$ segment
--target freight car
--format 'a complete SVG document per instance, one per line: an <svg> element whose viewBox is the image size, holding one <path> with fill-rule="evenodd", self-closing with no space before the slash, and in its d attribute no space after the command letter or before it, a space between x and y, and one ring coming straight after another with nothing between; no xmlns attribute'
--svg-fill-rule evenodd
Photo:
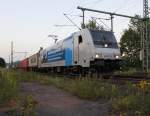
<svg viewBox="0 0 150 116"><path fill-rule="evenodd" d="M67 73L72 71L85 73L90 72L97 72L97 73L103 70L107 71L111 71L115 69L119 68L119 64L121 59L120 53L120 49L118 47L116 39L113 32L109 31L100 30L82 29L81 31L74 33L70 36L67 38L56 43L51 47L41 50L39 54L39 62L38 67L41 69L48 69L49 71L56 72L62 72Z"/></svg>
<svg viewBox="0 0 150 116"><path fill-rule="evenodd" d="M33 55L28 58L28 66L30 71L37 71L38 69L38 63L39 53L37 53Z"/></svg>
<svg viewBox="0 0 150 116"><path fill-rule="evenodd" d="M25 70L27 71L29 67L28 64L28 58L25 59L21 61L20 60L17 66L18 69Z"/></svg>

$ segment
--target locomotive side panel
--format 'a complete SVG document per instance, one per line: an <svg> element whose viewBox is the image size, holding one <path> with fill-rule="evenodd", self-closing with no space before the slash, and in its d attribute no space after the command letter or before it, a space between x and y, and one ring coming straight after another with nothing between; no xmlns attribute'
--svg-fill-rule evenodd
<svg viewBox="0 0 150 116"><path fill-rule="evenodd" d="M63 66L69 67L67 66L72 66L73 64L73 36L71 36L69 37L63 41L63 48L65 52L64 56L65 60L65 65Z"/></svg>
<svg viewBox="0 0 150 116"><path fill-rule="evenodd" d="M40 59L39 63L40 61L40 66L41 68L48 67L57 67L72 66L72 57L73 59L72 54L73 45L72 40L73 42L72 36L69 37L62 41L60 41L57 43L55 43L55 45L49 48L45 49L41 52L40 53L40 58L38 59Z"/></svg>
<svg viewBox="0 0 150 116"><path fill-rule="evenodd" d="M43 66L43 68L46 67L53 67L60 66L64 66L65 61L64 60L64 49L63 51L62 46L54 46L56 47L46 49L41 52L40 55L40 63L41 61L40 65L41 69Z"/></svg>
<svg viewBox="0 0 150 116"><path fill-rule="evenodd" d="M83 30L77 33L75 33L74 38L74 56L73 54L74 58L74 65L77 65L83 67L90 67L90 61L93 59L94 49L92 41L92 39L88 30L86 29Z"/></svg>
<svg viewBox="0 0 150 116"><path fill-rule="evenodd" d="M60 67L67 66L65 67L72 66L73 62L73 40L72 36L71 36L67 38L62 41L61 41L57 43L53 46L49 48L45 49L44 50L40 52L40 56L39 60L40 64L39 62L40 66L38 66L42 68L47 67Z"/></svg>

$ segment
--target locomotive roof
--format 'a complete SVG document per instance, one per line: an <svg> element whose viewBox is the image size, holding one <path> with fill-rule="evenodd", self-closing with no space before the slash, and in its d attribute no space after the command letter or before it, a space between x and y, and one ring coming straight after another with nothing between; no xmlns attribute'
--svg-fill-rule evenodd
<svg viewBox="0 0 150 116"><path fill-rule="evenodd" d="M85 28L87 29L83 29L79 31L72 33L71 35L64 39L60 40L52 45L53 46L48 47L42 50L53 49L57 48L57 47L62 45L64 41L68 40L72 38L73 34L83 31L87 30L92 31L96 31L104 33L102 32L114 33L111 31L103 30L91 29Z"/></svg>

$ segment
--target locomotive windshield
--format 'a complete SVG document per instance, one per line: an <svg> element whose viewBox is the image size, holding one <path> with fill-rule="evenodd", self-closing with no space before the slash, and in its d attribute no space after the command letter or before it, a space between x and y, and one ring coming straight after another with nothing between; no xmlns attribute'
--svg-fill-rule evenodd
<svg viewBox="0 0 150 116"><path fill-rule="evenodd" d="M93 40L95 47L106 48L118 48L117 42L113 33L114 32L104 31L94 30L90 30Z"/></svg>

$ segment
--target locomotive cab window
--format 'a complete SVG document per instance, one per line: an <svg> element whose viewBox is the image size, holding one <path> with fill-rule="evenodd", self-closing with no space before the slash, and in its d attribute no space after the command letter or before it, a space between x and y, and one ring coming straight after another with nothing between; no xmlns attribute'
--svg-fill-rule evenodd
<svg viewBox="0 0 150 116"><path fill-rule="evenodd" d="M95 47L104 48L118 48L117 42L115 37L113 33L109 31L104 31L94 30L89 31L91 32L91 35L93 39L93 44L94 42Z"/></svg>
<svg viewBox="0 0 150 116"><path fill-rule="evenodd" d="M82 36L80 35L78 39L79 43L79 44L83 42Z"/></svg>

